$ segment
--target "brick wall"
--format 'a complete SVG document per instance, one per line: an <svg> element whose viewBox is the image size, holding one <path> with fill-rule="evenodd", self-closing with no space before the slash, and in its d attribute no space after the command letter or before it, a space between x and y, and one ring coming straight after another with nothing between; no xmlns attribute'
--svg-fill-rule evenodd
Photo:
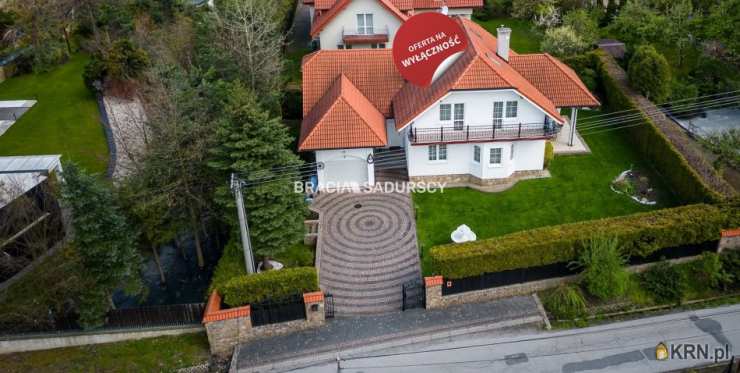
<svg viewBox="0 0 740 373"><path fill-rule="evenodd" d="M306 319L253 327L251 320L251 309L249 305L228 309L221 309L221 296L215 291L210 297L204 314L203 323L206 329L212 355L222 358L226 358L232 354L236 345L257 339L295 332L301 330L319 326L324 323L324 297L322 292L307 293L303 295L306 314Z"/></svg>

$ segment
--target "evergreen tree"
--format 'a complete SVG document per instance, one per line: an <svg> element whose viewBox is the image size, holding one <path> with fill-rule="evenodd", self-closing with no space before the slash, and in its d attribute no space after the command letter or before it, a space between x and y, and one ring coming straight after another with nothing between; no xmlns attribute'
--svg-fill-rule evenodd
<svg viewBox="0 0 740 373"><path fill-rule="evenodd" d="M111 191L97 178L86 173L73 163L64 164L62 195L64 205L72 210L72 226L74 230L74 239L73 244L80 256L85 276L93 285L83 290L80 302L80 323L85 327L95 327L103 324L106 312L113 307L111 298L114 291L121 287L129 294L139 294L143 289L139 273L142 261L137 249L135 232L121 212Z"/></svg>
<svg viewBox="0 0 740 373"><path fill-rule="evenodd" d="M272 168L301 165L301 160L288 149L292 141L286 127L278 120L260 107L253 93L239 83L233 83L227 88L229 92L222 119L219 124L218 132L219 144L213 153L214 159L210 165L222 172L225 178L231 173L235 172L248 180L255 180L280 175L280 179L249 187L243 191L251 233L251 239L256 255L264 257L275 255L301 239L303 232L303 220L306 214L306 209L302 194L294 192L293 184L298 175L286 175L282 172L261 172ZM224 184L217 192L218 198L222 205L226 207L226 219L236 227L236 214L234 200L228 186Z"/></svg>
<svg viewBox="0 0 740 373"><path fill-rule="evenodd" d="M664 56L657 52L653 46L647 45L638 47L633 56L629 61L628 74L631 85L649 99L656 103L662 103L670 96L672 81L670 67Z"/></svg>

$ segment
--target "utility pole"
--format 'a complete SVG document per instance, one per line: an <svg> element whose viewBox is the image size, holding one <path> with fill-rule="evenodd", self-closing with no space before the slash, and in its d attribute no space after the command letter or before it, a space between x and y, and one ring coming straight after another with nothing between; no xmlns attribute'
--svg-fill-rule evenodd
<svg viewBox="0 0 740 373"><path fill-rule="evenodd" d="M578 115L578 111L577 107L572 109L571 128L569 143L569 146L573 146L575 133L576 131L576 127Z"/></svg>
<svg viewBox="0 0 740 373"><path fill-rule="evenodd" d="M250 236L246 213L246 212L243 200L242 188L244 187L244 181L239 178L236 174L232 173L231 176L231 188L233 193L234 193L239 221L241 238L247 274L251 274L255 273L255 269Z"/></svg>

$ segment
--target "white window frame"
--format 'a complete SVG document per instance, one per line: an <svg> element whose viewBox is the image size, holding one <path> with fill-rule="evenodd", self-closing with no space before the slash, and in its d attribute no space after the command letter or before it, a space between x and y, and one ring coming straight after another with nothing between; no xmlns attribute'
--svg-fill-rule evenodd
<svg viewBox="0 0 740 373"><path fill-rule="evenodd" d="M494 128L499 129L503 128L504 105L504 101L497 101L493 103L493 124Z"/></svg>
<svg viewBox="0 0 740 373"><path fill-rule="evenodd" d="M452 119L452 104L440 104L439 111L439 118L440 122L450 122ZM443 111L446 111L447 117L447 119L443 119Z"/></svg>
<svg viewBox="0 0 740 373"><path fill-rule="evenodd" d="M481 156L481 147L478 145L474 145L473 148L473 162L477 164L480 164Z"/></svg>
<svg viewBox="0 0 740 373"><path fill-rule="evenodd" d="M508 118L516 118L518 115L518 101L514 100L515 101L508 101L506 102L506 106L505 117Z"/></svg>
<svg viewBox="0 0 740 373"><path fill-rule="evenodd" d="M453 105L452 115L453 119L453 125L455 130L463 130L465 123L465 103L457 103ZM460 111L457 110L460 109Z"/></svg>
<svg viewBox="0 0 740 373"><path fill-rule="evenodd" d="M374 35L373 14L371 13L358 13L356 17L357 21L357 33L361 35Z"/></svg>
<svg viewBox="0 0 740 373"><path fill-rule="evenodd" d="M436 163L439 162L447 162L447 144L436 144L434 145L428 145L427 156L428 161Z"/></svg>
<svg viewBox="0 0 740 373"><path fill-rule="evenodd" d="M503 165L502 161L503 161L502 157L503 153L503 148L497 147L493 147L489 149L489 166L492 167L500 167ZM494 157L494 151L498 151L498 163L493 163Z"/></svg>

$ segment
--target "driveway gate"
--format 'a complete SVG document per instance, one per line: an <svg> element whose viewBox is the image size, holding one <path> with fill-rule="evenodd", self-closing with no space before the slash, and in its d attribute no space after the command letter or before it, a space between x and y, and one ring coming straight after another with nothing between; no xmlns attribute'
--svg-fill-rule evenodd
<svg viewBox="0 0 740 373"><path fill-rule="evenodd" d="M402 285L402 311L415 308L424 308L425 304L425 288L420 280L416 280L407 282Z"/></svg>

